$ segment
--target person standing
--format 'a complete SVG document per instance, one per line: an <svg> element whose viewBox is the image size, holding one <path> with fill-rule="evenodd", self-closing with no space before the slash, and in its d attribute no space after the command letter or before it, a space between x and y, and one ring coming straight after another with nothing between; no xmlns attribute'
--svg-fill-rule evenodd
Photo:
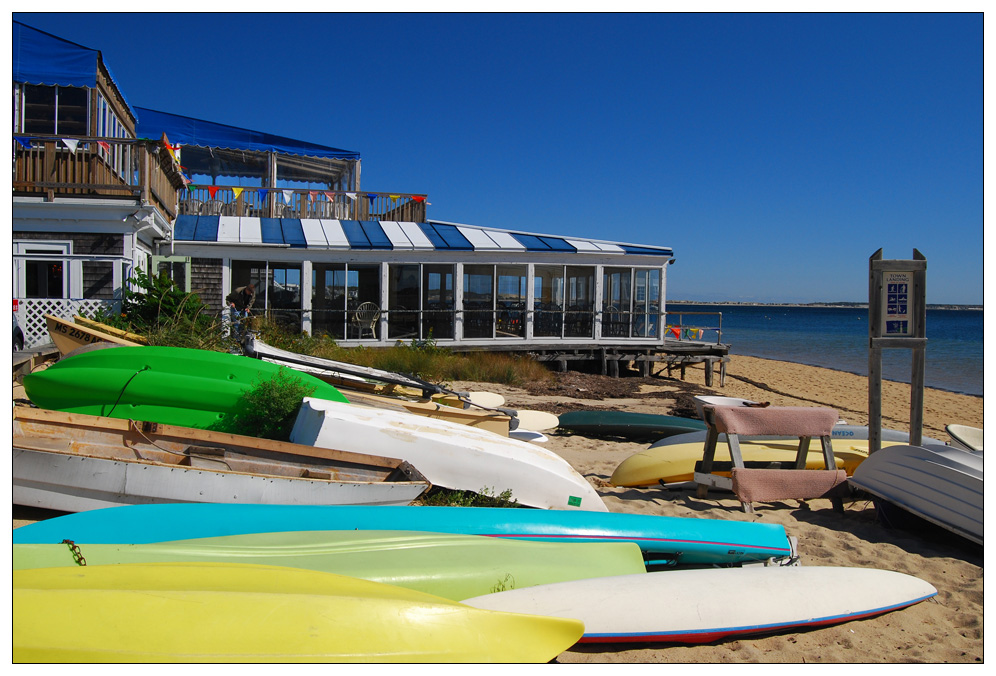
<svg viewBox="0 0 996 676"><path fill-rule="evenodd" d="M255 300L255 288L253 282L232 291L226 298L226 302L229 306L232 327L240 340L246 328L243 324L242 320L247 317L252 307Z"/></svg>

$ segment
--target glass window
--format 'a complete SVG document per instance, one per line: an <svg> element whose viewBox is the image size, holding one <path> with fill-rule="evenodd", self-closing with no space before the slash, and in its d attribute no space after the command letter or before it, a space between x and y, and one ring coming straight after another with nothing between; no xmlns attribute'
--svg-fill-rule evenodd
<svg viewBox="0 0 996 676"><path fill-rule="evenodd" d="M494 338L495 318L495 296L494 292L495 272L495 265L463 265L463 335L467 338Z"/></svg>
<svg viewBox="0 0 996 676"><path fill-rule="evenodd" d="M634 315L633 330L633 337L657 337L660 302L660 285L661 271L657 269L637 269L635 273L635 282L633 311Z"/></svg>
<svg viewBox="0 0 996 676"><path fill-rule="evenodd" d="M301 333L301 270L299 265L290 266L271 263L269 269L269 278L264 301L268 317L280 327L293 333Z"/></svg>
<svg viewBox="0 0 996 676"><path fill-rule="evenodd" d="M603 274L602 323L602 335L608 337L629 337L629 331L631 304L631 280L632 268L610 268L606 267Z"/></svg>
<svg viewBox="0 0 996 676"><path fill-rule="evenodd" d="M56 88L38 85L23 85L23 114L22 133L56 134L55 124L56 114Z"/></svg>
<svg viewBox="0 0 996 676"><path fill-rule="evenodd" d="M418 338L420 297L419 292L419 264L398 264L389 266L388 311L388 337L392 339Z"/></svg>
<svg viewBox="0 0 996 676"><path fill-rule="evenodd" d="M66 298L65 287L64 265L63 261L47 260L29 260L25 262L26 279L26 298Z"/></svg>
<svg viewBox="0 0 996 676"><path fill-rule="evenodd" d="M542 337L561 337L562 331L564 300L564 266L545 266L537 265L534 269L534 335Z"/></svg>
<svg viewBox="0 0 996 676"><path fill-rule="evenodd" d="M22 133L53 134L61 134L75 136L86 136L89 132L89 92L88 88L70 87L61 87L27 84L22 86L23 107Z"/></svg>
<svg viewBox="0 0 996 676"><path fill-rule="evenodd" d="M566 266L566 310L564 322L564 331L566 337L593 337L595 268L591 266Z"/></svg>
<svg viewBox="0 0 996 676"><path fill-rule="evenodd" d="M528 269L526 265L499 265L496 270L498 295L496 307L497 313L497 329L499 337L525 337Z"/></svg>
<svg viewBox="0 0 996 676"><path fill-rule="evenodd" d="M444 339L452 339L454 335L454 265L423 265L422 281L423 307L423 338Z"/></svg>

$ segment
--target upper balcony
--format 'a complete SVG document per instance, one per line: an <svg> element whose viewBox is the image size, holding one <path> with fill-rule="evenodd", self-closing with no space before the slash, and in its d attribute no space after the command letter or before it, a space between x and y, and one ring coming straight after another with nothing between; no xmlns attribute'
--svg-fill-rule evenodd
<svg viewBox="0 0 996 676"><path fill-rule="evenodd" d="M179 215L214 215L283 218L352 220L370 220L423 222L427 220L426 195L394 193L268 188L247 188L231 186L201 186L189 184L179 203Z"/></svg>
<svg viewBox="0 0 996 676"><path fill-rule="evenodd" d="M14 135L13 196L42 196L51 201L58 197L99 198L120 198L154 206L170 221L178 215L178 191L185 186L180 167L163 142L157 141L88 136L32 135Z"/></svg>

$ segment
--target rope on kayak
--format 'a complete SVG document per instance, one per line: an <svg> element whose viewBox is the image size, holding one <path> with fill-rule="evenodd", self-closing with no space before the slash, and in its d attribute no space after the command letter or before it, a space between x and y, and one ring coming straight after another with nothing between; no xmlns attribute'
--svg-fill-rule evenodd
<svg viewBox="0 0 996 676"><path fill-rule="evenodd" d="M151 368L148 364L134 373L123 386L115 402L112 406L110 410L103 415L110 417L116 407L120 401L126 389L130 383L138 374Z"/></svg>

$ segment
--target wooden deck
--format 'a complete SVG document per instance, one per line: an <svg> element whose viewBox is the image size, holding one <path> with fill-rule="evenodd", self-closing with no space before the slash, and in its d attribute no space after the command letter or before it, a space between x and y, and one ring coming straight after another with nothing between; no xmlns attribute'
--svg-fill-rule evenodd
<svg viewBox="0 0 996 676"><path fill-rule="evenodd" d="M481 346L446 346L454 352L491 351L514 352L527 352L540 362L556 362L557 371L566 372L572 362L600 362L600 374L619 377L620 365L631 363L645 376L653 375L655 364L665 369L669 378L675 369L679 370L681 379L685 379L685 370L689 365L702 364L705 370L705 385L712 387L715 369L718 365L720 386L725 386L726 365L729 361L730 344L690 341L666 340L663 346L636 346L629 344L601 344L589 346L553 347L549 343Z"/></svg>

